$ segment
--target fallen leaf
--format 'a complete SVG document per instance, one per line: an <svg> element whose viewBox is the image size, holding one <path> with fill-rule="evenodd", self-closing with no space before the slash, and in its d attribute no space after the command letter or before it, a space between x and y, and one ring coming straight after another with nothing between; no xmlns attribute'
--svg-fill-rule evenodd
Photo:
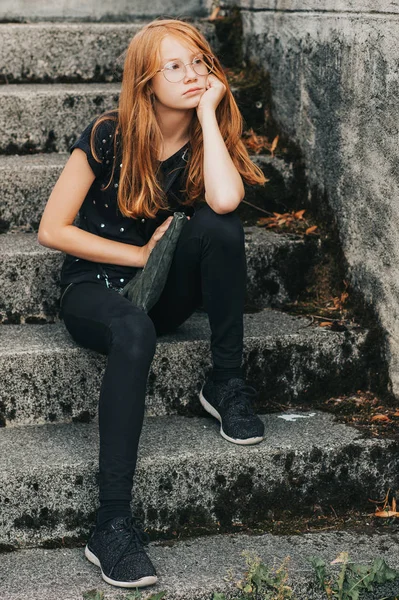
<svg viewBox="0 0 399 600"><path fill-rule="evenodd" d="M343 292L341 295L341 303L344 303L348 297L350 295L346 292Z"/></svg>
<svg viewBox="0 0 399 600"><path fill-rule="evenodd" d="M348 562L348 552L343 551L343 552L340 553L337 558L330 562L332 563L329 564L346 563Z"/></svg>
<svg viewBox="0 0 399 600"><path fill-rule="evenodd" d="M379 517L386 518L391 517L395 517L399 516L399 513L395 512L397 511L386 510L382 510L384 511L379 511L374 514L374 516Z"/></svg>
<svg viewBox="0 0 399 600"><path fill-rule="evenodd" d="M378 421L385 422L390 421L389 417L386 415L380 414L376 414L378 415L374 415L371 419L371 421Z"/></svg>
<svg viewBox="0 0 399 600"><path fill-rule="evenodd" d="M317 228L317 226L315 225L307 229L305 233L307 234L305 235L309 235L309 234L314 232Z"/></svg>
<svg viewBox="0 0 399 600"><path fill-rule="evenodd" d="M214 8L211 14L207 19L211 21L216 19L218 14L220 11L220 6L218 6Z"/></svg>
<svg viewBox="0 0 399 600"><path fill-rule="evenodd" d="M318 325L321 327L331 326L332 323L329 321L325 322L322 322Z"/></svg>
<svg viewBox="0 0 399 600"><path fill-rule="evenodd" d="M271 146L270 150L271 154L274 154L274 152L276 149L278 144L279 136L277 135L274 139Z"/></svg>

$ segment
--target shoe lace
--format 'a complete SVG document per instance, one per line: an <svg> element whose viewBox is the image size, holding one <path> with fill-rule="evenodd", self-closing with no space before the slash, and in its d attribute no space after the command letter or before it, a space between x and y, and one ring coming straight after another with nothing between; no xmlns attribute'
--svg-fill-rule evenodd
<svg viewBox="0 0 399 600"><path fill-rule="evenodd" d="M234 408L234 412L242 416L253 415L254 413L252 406L252 400L256 397L258 393L255 388L242 382L228 387L221 402L222 405Z"/></svg>
<svg viewBox="0 0 399 600"><path fill-rule="evenodd" d="M143 546L148 544L150 540L149 535L142 530L142 524L136 516L127 516L118 522L118 526L114 530L117 534L114 544L114 550L119 554L111 569L111 572L122 558L142 551Z"/></svg>

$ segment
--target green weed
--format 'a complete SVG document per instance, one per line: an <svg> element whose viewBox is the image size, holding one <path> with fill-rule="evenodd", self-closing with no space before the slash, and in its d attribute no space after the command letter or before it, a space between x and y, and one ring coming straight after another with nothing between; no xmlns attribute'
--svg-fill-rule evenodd
<svg viewBox="0 0 399 600"><path fill-rule="evenodd" d="M314 570L316 582L320 589L326 593L326 600L361 600L364 592L370 592L375 591L375 585L391 582L399 577L399 572L389 567L382 558L376 558L371 565L357 564L349 561L349 556L347 552L343 552L330 564L342 564L339 572L333 574L329 572L325 561L318 557L312 557L308 559ZM234 582L241 592L238 597L241 600L295 600L292 588L287 585L289 557L286 557L278 568L271 568L262 563L260 558L252 553L242 552L246 559L247 569L242 580ZM224 594L215 592L211 600L227 600ZM380 600L399 600L399 598L385 598ZM227 579L234 580L231 571Z"/></svg>
<svg viewBox="0 0 399 600"><path fill-rule="evenodd" d="M399 572L389 567L382 558L376 558L371 565L362 565L349 562L349 556L347 552L342 552L332 563L342 563L341 569L334 582L331 574L327 572L325 561L317 557L310 557L309 562L314 567L317 582L322 590L326 592L328 600L360 600L362 591L374 591L374 585L393 581L399 577Z"/></svg>
<svg viewBox="0 0 399 600"><path fill-rule="evenodd" d="M246 560L247 569L242 580L236 582L236 586L241 590L240 598L243 600L295 600L292 588L287 585L288 573L287 565L290 557L286 557L278 568L266 566L256 554L246 551L242 553ZM212 600L226 600L226 595L214 592ZM231 573L229 578L232 579Z"/></svg>

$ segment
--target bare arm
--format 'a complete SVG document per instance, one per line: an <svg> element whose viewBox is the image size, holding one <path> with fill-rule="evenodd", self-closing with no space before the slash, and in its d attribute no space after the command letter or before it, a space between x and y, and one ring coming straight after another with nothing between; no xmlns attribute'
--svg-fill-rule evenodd
<svg viewBox="0 0 399 600"><path fill-rule="evenodd" d="M204 181L206 192L205 199L214 211L221 214L233 211L240 203L245 196L245 192L242 179L233 162L224 141L220 131L215 113L212 109L204 111L200 119L203 134L204 154Z"/></svg>
<svg viewBox="0 0 399 600"><path fill-rule="evenodd" d="M79 148L75 148L65 166L51 193L42 216L38 233L38 242L42 245L62 251L77 257L92 261L118 265L140 267L144 266L152 249L169 225L171 218L167 219L161 226L157 228L148 244L142 247L107 239L80 229L72 224L95 177L84 152Z"/></svg>

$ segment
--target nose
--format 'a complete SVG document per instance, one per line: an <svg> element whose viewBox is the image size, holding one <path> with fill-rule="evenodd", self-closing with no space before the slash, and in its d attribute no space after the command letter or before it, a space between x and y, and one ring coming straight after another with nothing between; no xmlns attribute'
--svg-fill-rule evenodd
<svg viewBox="0 0 399 600"><path fill-rule="evenodd" d="M189 78L190 79L194 78L195 79L196 79L198 75L197 74L193 68L193 65L191 64L189 64L185 66L186 70L185 79ZM193 75L193 77L190 77L189 74L189 70L188 72L189 67Z"/></svg>

